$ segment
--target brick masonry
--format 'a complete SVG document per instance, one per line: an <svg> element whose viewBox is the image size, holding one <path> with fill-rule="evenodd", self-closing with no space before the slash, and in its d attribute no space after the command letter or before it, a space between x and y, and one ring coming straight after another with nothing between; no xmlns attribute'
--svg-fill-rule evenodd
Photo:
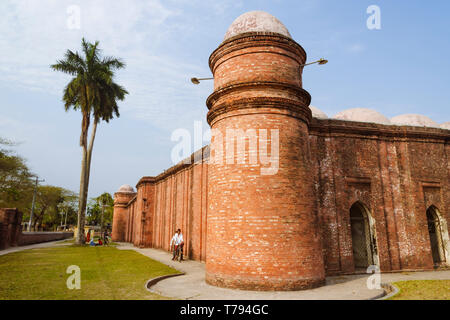
<svg viewBox="0 0 450 320"><path fill-rule="evenodd" d="M73 238L74 234L73 232L23 232L25 233L21 233L20 238L19 245L22 246L41 243L61 240Z"/></svg>
<svg viewBox="0 0 450 320"><path fill-rule="evenodd" d="M0 208L0 251L11 247L22 246L52 241L67 239L73 237L73 232L22 232L22 213L16 209L6 209Z"/></svg>
<svg viewBox="0 0 450 320"><path fill-rule="evenodd" d="M0 250L6 249L10 247L17 246L20 240L21 231L22 213L15 209L0 209Z"/></svg>
<svg viewBox="0 0 450 320"><path fill-rule="evenodd" d="M137 185L137 193L116 193L113 226L113 240L132 242L135 246L168 249L171 237L177 228L181 228L185 238L187 255L192 259L206 262L206 281L217 286L257 290L291 290L311 288L323 284L326 275L355 273L351 230L350 209L356 202L364 206L372 219L377 262L382 271L434 269L426 213L430 206L437 208L443 221L449 224L450 154L450 131L442 129L396 126L312 118L309 108L310 96L302 87L301 66L306 60L306 52L292 39L276 34L259 32L243 34L226 40L210 56L210 66L215 78L214 91L207 101L208 121L212 128L226 136L228 129L256 130L253 134L257 141L272 144L272 139L261 135L260 129L279 130L279 166L275 175L261 175L261 166L249 163L252 153L248 136L246 149L234 153L234 163L208 163L227 142L213 138L210 146L194 153L188 164L180 163L156 177L143 177ZM244 156L246 163L236 163L240 156ZM443 241L450 248L447 235Z"/></svg>

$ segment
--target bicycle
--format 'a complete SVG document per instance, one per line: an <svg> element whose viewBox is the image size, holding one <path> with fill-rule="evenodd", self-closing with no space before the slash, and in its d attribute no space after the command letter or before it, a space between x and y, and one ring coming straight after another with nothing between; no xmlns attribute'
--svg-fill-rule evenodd
<svg viewBox="0 0 450 320"><path fill-rule="evenodd" d="M183 246L182 244L180 245L175 245L175 249L174 250L175 254L173 259L172 260L181 262L182 260L183 262L182 256L183 256L182 254Z"/></svg>

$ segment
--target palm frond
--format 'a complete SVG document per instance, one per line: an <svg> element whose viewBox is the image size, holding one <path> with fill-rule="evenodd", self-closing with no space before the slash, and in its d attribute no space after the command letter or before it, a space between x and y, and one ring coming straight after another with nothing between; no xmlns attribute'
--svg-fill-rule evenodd
<svg viewBox="0 0 450 320"><path fill-rule="evenodd" d="M110 69L120 69L125 68L126 64L120 59L119 59L112 57L104 57L102 61L102 65L103 65Z"/></svg>
<svg viewBox="0 0 450 320"><path fill-rule="evenodd" d="M59 71L75 76L64 89L63 97L64 105L66 111L72 109L81 111L83 115L82 128L82 132L80 138L80 144L85 146L87 139L87 132L89 128L91 114L95 122L104 121L108 122L115 117L120 117L117 101L123 101L128 93L125 88L114 82L114 70L125 68L126 64L122 60L111 56L101 58L101 51L99 48L99 41L91 43L82 38L82 55L67 49L64 59L51 66L53 70Z"/></svg>

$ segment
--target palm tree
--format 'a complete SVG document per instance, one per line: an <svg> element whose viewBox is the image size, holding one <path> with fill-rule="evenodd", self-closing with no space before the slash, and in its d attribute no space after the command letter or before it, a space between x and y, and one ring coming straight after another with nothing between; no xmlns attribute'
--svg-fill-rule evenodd
<svg viewBox="0 0 450 320"><path fill-rule="evenodd" d="M64 90L63 100L66 112L71 109L81 111L82 115L80 142L82 149L82 157L78 214L78 235L76 240L77 244L84 244L84 236L85 214L86 210L92 152L98 123L102 120L108 122L115 117L120 117L117 100L123 101L127 92L124 88L113 81L114 77L114 71L125 67L125 64L119 59L112 57L107 57L101 58L98 40L94 44L87 42L83 37L82 42L82 49L83 57L79 53L67 50L64 60L58 60L57 63L51 66L52 70L60 71L73 76L72 80L68 83ZM88 145L88 133L91 120L93 120L93 125Z"/></svg>

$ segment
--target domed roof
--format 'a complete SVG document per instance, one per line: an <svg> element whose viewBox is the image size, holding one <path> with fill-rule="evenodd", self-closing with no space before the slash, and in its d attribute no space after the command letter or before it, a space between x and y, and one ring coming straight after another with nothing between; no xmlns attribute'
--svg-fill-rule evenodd
<svg viewBox="0 0 450 320"><path fill-rule="evenodd" d="M440 128L450 130L450 122L447 122L442 124L441 123Z"/></svg>
<svg viewBox="0 0 450 320"><path fill-rule="evenodd" d="M243 33L252 32L268 32L277 33L285 36L291 38L290 34L286 27L275 17L267 12L261 11L252 11L243 14L236 19L230 26L225 35L224 41L230 38Z"/></svg>
<svg viewBox="0 0 450 320"><path fill-rule="evenodd" d="M410 126L429 127L435 127L439 128L440 127L438 123L434 122L433 120L426 116L417 114L403 114L405 115L401 115L391 118L391 122L396 125Z"/></svg>
<svg viewBox="0 0 450 320"><path fill-rule="evenodd" d="M134 193L134 190L132 186L125 184L126 185L122 185L119 189L118 192L129 193Z"/></svg>
<svg viewBox="0 0 450 320"><path fill-rule="evenodd" d="M334 116L334 119L351 121L364 122L381 124L388 125L390 124L390 120L386 117L380 113L374 110L365 108L355 108L346 110L340 112Z"/></svg>
<svg viewBox="0 0 450 320"><path fill-rule="evenodd" d="M315 118L322 119L328 119L328 116L322 111L316 107L312 106L309 106L312 112L312 116Z"/></svg>

